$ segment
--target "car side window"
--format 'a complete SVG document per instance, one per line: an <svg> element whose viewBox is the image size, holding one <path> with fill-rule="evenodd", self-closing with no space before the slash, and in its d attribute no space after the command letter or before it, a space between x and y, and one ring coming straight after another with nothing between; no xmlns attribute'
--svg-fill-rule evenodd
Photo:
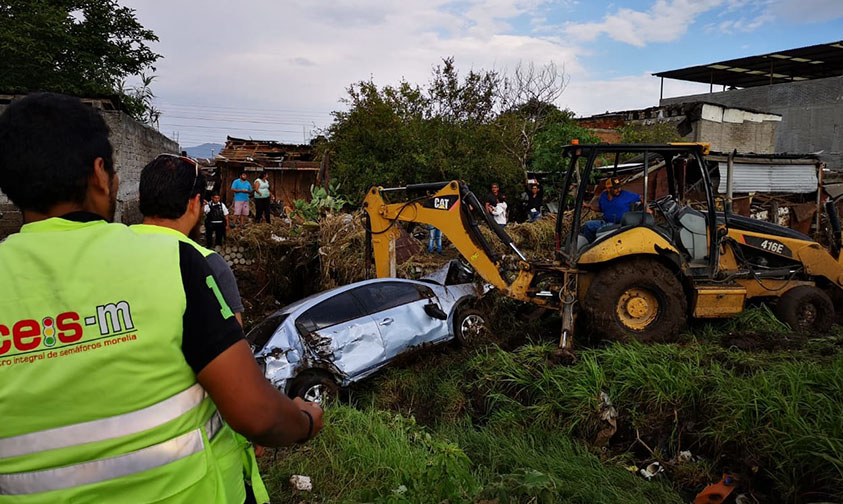
<svg viewBox="0 0 843 504"><path fill-rule="evenodd" d="M263 348L281 324L286 318L288 314L278 315L280 314L273 314L250 330L245 339L256 349L259 350Z"/></svg>
<svg viewBox="0 0 843 504"><path fill-rule="evenodd" d="M395 282L377 282L354 289L353 293L360 300L368 314L372 314L398 306L433 297L433 291L428 287L409 283Z"/></svg>
<svg viewBox="0 0 843 504"><path fill-rule="evenodd" d="M300 329L308 332L315 331L364 316L365 312L355 298L350 292L344 292L321 302L306 311L296 320L296 324Z"/></svg>

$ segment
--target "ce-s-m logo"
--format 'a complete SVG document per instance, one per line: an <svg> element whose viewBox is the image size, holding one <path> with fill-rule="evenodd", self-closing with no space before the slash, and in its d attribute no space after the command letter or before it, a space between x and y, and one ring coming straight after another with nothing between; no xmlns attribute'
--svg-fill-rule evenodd
<svg viewBox="0 0 843 504"><path fill-rule="evenodd" d="M71 344L80 341L83 335L83 326L98 326L100 336L105 336L127 332L135 328L133 322L129 303L125 301L98 305L93 316L82 317L78 312L72 311L64 312L54 316L46 316L38 320L33 318L19 320L10 324L0 324L0 356L7 354L14 349L13 355L17 353L34 351L42 345L48 348L53 347L57 344Z"/></svg>

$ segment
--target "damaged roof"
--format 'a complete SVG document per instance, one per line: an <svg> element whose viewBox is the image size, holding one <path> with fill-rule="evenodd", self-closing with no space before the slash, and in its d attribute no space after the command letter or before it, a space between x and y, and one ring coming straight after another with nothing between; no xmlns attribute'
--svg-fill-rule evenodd
<svg viewBox="0 0 843 504"><path fill-rule="evenodd" d="M843 75L843 41L838 41L787 50L677 69L653 74L658 77L743 88L839 76Z"/></svg>
<svg viewBox="0 0 843 504"><path fill-rule="evenodd" d="M215 156L215 160L218 165L226 165L244 168L254 167L256 169L285 169L318 170L320 165L315 148L309 144L286 144L269 140L256 140L227 137L225 147Z"/></svg>

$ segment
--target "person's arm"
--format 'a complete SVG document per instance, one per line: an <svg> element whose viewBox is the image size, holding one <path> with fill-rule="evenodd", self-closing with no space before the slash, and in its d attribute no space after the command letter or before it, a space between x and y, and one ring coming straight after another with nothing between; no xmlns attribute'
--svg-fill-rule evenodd
<svg viewBox="0 0 843 504"><path fill-rule="evenodd" d="M179 243L180 263L186 301L183 323L182 348L185 359L197 375L197 381L205 388L226 422L235 430L254 442L266 446L285 446L303 440L316 434L322 426L322 410L314 403L294 402L271 385L262 374L256 363L240 326L222 297L208 264L199 252L189 244ZM301 411L309 413L313 420L313 429L307 415Z"/></svg>
<svg viewBox="0 0 843 504"><path fill-rule="evenodd" d="M236 279L230 267L220 254L213 253L205 257L208 263L218 284L220 290L224 299L230 308L234 313L235 317L242 327L242 313L244 309Z"/></svg>
<svg viewBox="0 0 843 504"><path fill-rule="evenodd" d="M594 211L597 212L602 212L600 205L600 197L601 197L603 193L602 193L595 195L592 199L588 204L589 208Z"/></svg>
<svg viewBox="0 0 843 504"><path fill-rule="evenodd" d="M322 410L316 405L299 399L291 400L272 386L261 373L256 364L249 345L244 339L227 349L202 369L197 378L214 402L225 421L235 430L251 441L263 446L272 447L287 446L312 438L322 429ZM308 413L313 420L313 426L311 430Z"/></svg>

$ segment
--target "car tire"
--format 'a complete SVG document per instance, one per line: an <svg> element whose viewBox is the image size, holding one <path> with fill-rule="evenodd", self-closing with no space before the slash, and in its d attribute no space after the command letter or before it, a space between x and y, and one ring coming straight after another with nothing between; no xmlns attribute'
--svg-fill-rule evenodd
<svg viewBox="0 0 843 504"><path fill-rule="evenodd" d="M290 388L290 396L294 398L297 397L309 402L314 402L323 407L334 401L338 396L339 388L337 383L327 373L319 372L304 372L295 378L292 382Z"/></svg>
<svg viewBox="0 0 843 504"><path fill-rule="evenodd" d="M669 341L675 338L685 325L687 317L687 299L681 283L674 272L656 260L640 258L613 263L606 266L597 273L587 293L584 306L590 328L604 338L616 341L626 342L633 339L643 343Z"/></svg>
<svg viewBox="0 0 843 504"><path fill-rule="evenodd" d="M461 345L468 345L478 341L486 337L488 329L484 314L480 310L472 309L460 309L457 314L454 320L454 332L457 342Z"/></svg>
<svg viewBox="0 0 843 504"><path fill-rule="evenodd" d="M827 333L835 321L835 312L834 305L828 295L819 288L810 286L798 286L787 291L778 300L775 309L775 313L778 319L788 325L793 331L803 333Z"/></svg>

